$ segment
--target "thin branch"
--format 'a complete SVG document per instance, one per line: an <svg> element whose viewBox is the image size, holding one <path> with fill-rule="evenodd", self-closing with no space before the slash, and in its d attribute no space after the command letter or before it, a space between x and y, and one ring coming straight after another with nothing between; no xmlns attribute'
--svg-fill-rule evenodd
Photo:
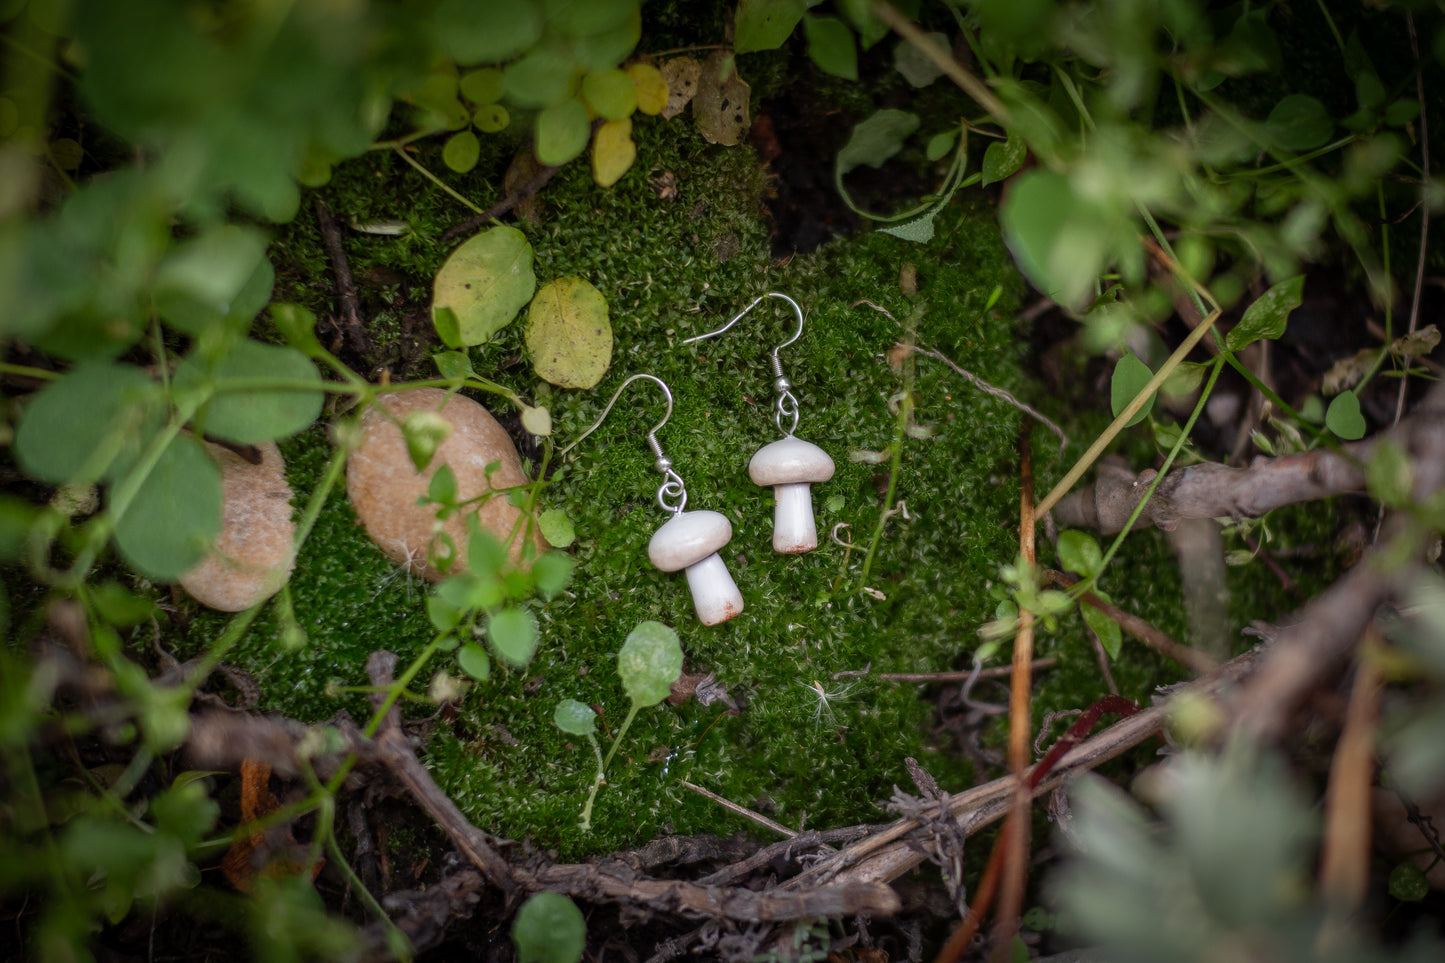
<svg viewBox="0 0 1445 963"><path fill-rule="evenodd" d="M937 350L924 348L917 345L906 344L902 345L915 353L930 357L943 363L984 393L1002 400L1047 426L1060 440L1061 453L1069 444L1069 438L1062 428L1053 421L1029 405L1020 401L1006 390L993 385L974 374L961 367Z"/></svg>
<svg viewBox="0 0 1445 963"><path fill-rule="evenodd" d="M772 831L776 832L788 838L797 837L797 833L771 819L684 779L679 779L681 785L730 811Z"/></svg>
<svg viewBox="0 0 1445 963"><path fill-rule="evenodd" d="M963 682L973 679L990 679L1008 677L1013 671L1012 666L999 666L994 668L922 673L871 673L870 669L838 671L832 674L832 680L857 677L887 681L911 683L934 683ZM1037 672L1057 666L1058 659L1053 657L1037 658L1030 663L1031 671Z"/></svg>
<svg viewBox="0 0 1445 963"><path fill-rule="evenodd" d="M1200 675L1215 671L1219 664L1207 655L1175 640L1145 620L1104 601L1095 593L1087 591L1079 595L1079 601L1100 611L1136 639ZM1043 573L1052 583L1067 588L1072 588L1079 580L1068 574L1051 568Z"/></svg>
<svg viewBox="0 0 1445 963"><path fill-rule="evenodd" d="M508 195L486 210L467 220L451 227L441 235L440 241L444 243L486 225L510 211L515 206L533 195L549 182L561 167L555 166L543 166L529 181L517 190Z"/></svg>
<svg viewBox="0 0 1445 963"><path fill-rule="evenodd" d="M1011 123L1010 112L986 84L967 70L947 52L931 41L921 29L887 2L876 2L871 6L875 15L932 62L1002 125L1008 127Z"/></svg>
<svg viewBox="0 0 1445 963"><path fill-rule="evenodd" d="M1411 48L1416 64L1416 78L1417 96L1420 107L1419 121L1422 168L1422 188L1429 183L1431 169L1430 160L1427 103L1416 28L1412 12L1406 10L1406 19ZM1421 222L1418 259L1407 334L1413 334L1417 329L1426 268L1427 244L1429 233L1430 205L1421 203ZM1399 423L1404 411L1409 373L1408 363L1402 371L1394 416L1395 423Z"/></svg>
<svg viewBox="0 0 1445 963"><path fill-rule="evenodd" d="M315 208L321 237L335 276L338 296L345 331L354 351L363 358L369 353L371 345L362 322L358 296L343 245L342 236L333 216L319 194L315 199Z"/></svg>

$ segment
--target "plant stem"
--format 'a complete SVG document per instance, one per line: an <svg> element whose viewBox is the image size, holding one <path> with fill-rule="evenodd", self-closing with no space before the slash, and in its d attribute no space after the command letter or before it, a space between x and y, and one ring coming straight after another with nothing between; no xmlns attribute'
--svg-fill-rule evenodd
<svg viewBox="0 0 1445 963"><path fill-rule="evenodd" d="M403 147L393 145L394 152L439 188L472 211L476 214L483 213L480 208L444 182L424 166L409 155Z"/></svg>
<svg viewBox="0 0 1445 963"><path fill-rule="evenodd" d="M638 704L634 703L630 707L629 711L615 737L602 766L602 773L605 777L605 772L617 750L623 737L639 710Z"/></svg>

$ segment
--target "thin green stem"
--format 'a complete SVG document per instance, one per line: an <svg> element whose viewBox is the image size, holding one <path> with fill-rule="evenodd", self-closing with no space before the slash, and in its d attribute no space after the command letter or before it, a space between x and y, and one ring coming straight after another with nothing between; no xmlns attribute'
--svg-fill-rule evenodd
<svg viewBox="0 0 1445 963"><path fill-rule="evenodd" d="M611 746L603 762L602 771L604 775L617 751L626 732L639 710L638 703L632 703L622 725L614 738Z"/></svg>
<svg viewBox="0 0 1445 963"><path fill-rule="evenodd" d="M409 155L403 147L395 145L394 150L403 160L414 168L440 189L479 216L483 211L469 200L444 182L424 166Z"/></svg>
<svg viewBox="0 0 1445 963"><path fill-rule="evenodd" d="M38 368L10 363L0 362L0 375L10 375L33 378L45 381L52 381L61 377L61 373Z"/></svg>

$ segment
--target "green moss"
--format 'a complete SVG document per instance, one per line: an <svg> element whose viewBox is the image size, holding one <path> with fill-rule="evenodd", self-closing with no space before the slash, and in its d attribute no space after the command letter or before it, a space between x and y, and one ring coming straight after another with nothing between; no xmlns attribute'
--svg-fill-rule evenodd
<svg viewBox="0 0 1445 963"><path fill-rule="evenodd" d="M906 441L895 500L907 504L888 524L863 593L857 583L866 545L880 514L881 467L849 459L850 452L885 449L897 429L888 401L903 385L885 354L915 324L918 339L981 377L1030 399L1041 393L1020 372L1027 343L1015 318L1023 288L1000 241L992 208L980 199L956 203L938 219L938 237L922 247L872 233L774 264L760 204L767 184L749 150L708 146L684 123L641 119L638 163L612 190L597 190L584 162L565 167L538 198L537 224L529 229L539 279L583 275L609 299L615 338L613 370L594 391L566 391L535 384L521 355L522 321L471 353L477 370L551 406L559 446L586 430L625 375L647 371L670 383L677 408L659 438L688 484L689 506L726 512L736 533L724 556L746 599L742 616L712 629L697 624L682 575L658 573L646 560L645 545L665 517L653 500L659 480L641 435L661 413L656 391L635 384L602 428L560 464L544 497L576 523L576 575L568 592L537 609L544 641L532 666L473 687L453 722L441 723L425 751L439 782L479 826L509 838L529 837L569 858L631 846L661 834L754 829L684 787L684 778L794 827L877 821L894 784L908 785L902 759L916 757L947 786L966 786L975 774L934 735L936 713L915 687L831 678L842 670L928 672L964 666L995 604L987 588L1017 551L1017 413L932 361L916 360L916 419L937 433ZM312 720L366 709L360 697L330 697L327 684L363 685L366 653L382 647L412 659L432 635L423 604L429 588L403 576L368 542L340 491L326 504L289 589L308 643L295 652L278 649L278 624L268 610L232 656L260 680L267 708ZM766 304L723 337L683 347L682 339L718 326L756 296L771 289L794 296L808 314L803 338L781 354L802 409L798 433L831 451L838 475L814 489L824 543L810 554L784 558L771 552L771 493L750 484L745 467L753 451L774 438L768 353L791 329L791 315ZM340 220L407 219L416 233L404 239L347 234L354 273L392 272L397 300L424 303L429 279L449 250L435 240L469 214L390 153L374 153L343 167L323 193ZM691 672L712 672L742 708L738 715L692 702L643 710L613 764L585 838L575 824L595 768L590 748L552 727L552 710L565 697L600 706L610 733L628 710L615 670L615 653L631 628L646 618L678 628ZM1106 578L1120 602L1177 635L1182 631L1177 580L1167 551L1152 534L1133 538ZM1105 691L1076 617L1039 643L1061 666L1041 679L1037 711L1081 707ZM331 301L329 266L305 217L277 242L282 293L324 314ZM305 497L330 454L320 426L284 446L293 485ZM1114 674L1131 697L1175 676L1133 645ZM449 181L483 205L495 199L505 158L499 150L473 174ZM216 635L220 618L198 614L189 627L193 647ZM661 200L648 181L663 169L676 175L677 198ZM1067 465L1041 444L1039 477L1057 477ZM917 269L917 295L905 298L897 281L905 263ZM837 525L858 547L851 551L825 537ZM440 172L435 145L423 144L420 157Z"/></svg>

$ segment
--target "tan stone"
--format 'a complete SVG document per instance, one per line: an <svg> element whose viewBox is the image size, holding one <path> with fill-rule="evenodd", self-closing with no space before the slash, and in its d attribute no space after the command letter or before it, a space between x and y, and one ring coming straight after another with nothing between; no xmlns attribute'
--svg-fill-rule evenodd
<svg viewBox="0 0 1445 963"><path fill-rule="evenodd" d="M434 582L465 569L467 536L464 514L459 513L438 524L435 505L416 503L427 495L432 476L443 463L449 465L456 479L459 503L493 490L523 485L529 481L509 435L484 408L471 399L435 388L419 388L382 396L362 417L362 442L347 458L347 493L369 536L389 558ZM452 427L425 471L418 473L409 455L400 425L411 413L437 410ZM500 494L483 500L474 509L482 529L504 542L516 531L509 544L512 561L520 564L524 538L518 525L523 513ZM448 534L457 548L457 557L450 572L441 572L428 563L429 550L439 528ZM546 547L534 523L529 538L539 553ZM485 467L494 461L501 464L488 481Z"/></svg>
<svg viewBox="0 0 1445 963"><path fill-rule="evenodd" d="M206 448L221 466L223 493L223 524L216 542L203 560L179 579L181 586L202 604L221 611L238 612L270 597L288 580L294 564L293 547L295 532L291 504L292 492L286 480L284 462L274 442L255 446L261 457L260 464L253 464L226 447L208 443Z"/></svg>

